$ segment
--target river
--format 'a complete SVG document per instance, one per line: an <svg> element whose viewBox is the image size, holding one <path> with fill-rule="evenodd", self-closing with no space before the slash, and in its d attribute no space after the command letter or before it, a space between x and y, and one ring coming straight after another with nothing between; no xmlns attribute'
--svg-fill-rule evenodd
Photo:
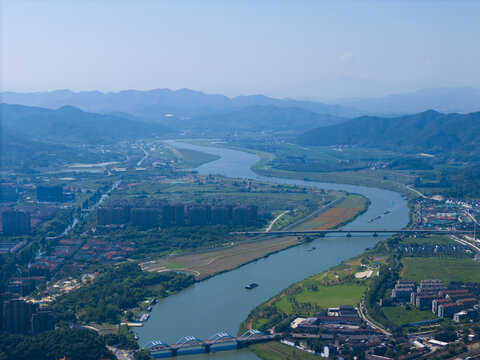
<svg viewBox="0 0 480 360"><path fill-rule="evenodd" d="M293 247L230 271L200 282L178 294L162 299L152 310L150 320L141 328L136 329L141 347L151 340L160 339L168 343L174 343L182 337L190 335L203 339L207 339L217 332L226 332L236 335L240 324L254 307L272 297L291 284L323 271L363 252L368 247L372 247L378 239L371 236L357 237L329 236L318 238L309 244ZM259 161L259 156L250 153L223 148L202 146L172 141L167 141L170 145L221 156L220 159L199 166L196 170L201 174L217 174L229 177L265 181L283 184L300 185L358 193L368 198L371 202L368 210L343 228L360 229L400 229L408 224L408 209L407 202L399 193L368 187L257 176L249 167ZM239 359L259 359L251 351L245 349L209 354L190 355L188 359ZM250 291L245 291L244 286L253 282L259 283L259 287ZM314 245L317 249L310 252L306 249ZM368 221L379 216L382 218L369 223Z"/></svg>

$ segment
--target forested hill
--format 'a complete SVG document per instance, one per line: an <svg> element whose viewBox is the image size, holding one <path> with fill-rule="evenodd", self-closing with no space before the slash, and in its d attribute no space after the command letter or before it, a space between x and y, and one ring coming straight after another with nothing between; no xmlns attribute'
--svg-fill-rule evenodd
<svg viewBox="0 0 480 360"><path fill-rule="evenodd" d="M359 117L337 125L313 129L303 134L298 138L298 142L305 145L354 145L386 149L437 154L448 154L463 158L476 158L480 153L480 112L465 114L444 114L431 110L417 114L391 118L375 117L369 116Z"/></svg>
<svg viewBox="0 0 480 360"><path fill-rule="evenodd" d="M55 110L17 105L0 104L0 112L2 124L2 130L16 139L23 141L34 141L56 143L106 143L119 140L145 136L163 136L174 132L165 126L126 119L122 117L85 112L72 106L65 106ZM2 140L8 142L8 138Z"/></svg>
<svg viewBox="0 0 480 360"><path fill-rule="evenodd" d="M240 131L252 131L257 132L261 131L288 132L299 134L305 131L321 126L327 126L340 123L346 120L345 118L327 114L320 114L298 107L279 107L271 105L252 105L231 112L199 116L193 119L180 122L184 128L192 130L207 130L213 132L220 132L224 133Z"/></svg>

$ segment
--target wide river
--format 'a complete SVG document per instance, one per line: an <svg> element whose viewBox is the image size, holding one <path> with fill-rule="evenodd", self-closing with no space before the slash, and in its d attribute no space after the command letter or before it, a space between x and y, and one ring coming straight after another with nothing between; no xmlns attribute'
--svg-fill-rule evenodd
<svg viewBox="0 0 480 360"><path fill-rule="evenodd" d="M200 282L181 292L160 301L152 310L150 318L143 327L136 330L140 337L139 341L141 346L152 340L159 339L169 343L175 343L182 337L190 335L205 339L218 332L226 332L236 335L240 324L254 307L272 297L291 284L323 271L361 253L368 247L372 247L378 239L371 236L359 237L327 236L315 240L310 244L293 247L230 271ZM200 174L217 174L229 177L264 181L282 184L299 185L344 191L361 194L371 201L369 210L344 227L352 229L401 229L408 224L408 208L407 203L400 194L376 188L330 183L315 182L258 176L249 167L260 160L255 154L223 148L202 146L172 141L168 143L176 147L190 149L221 156L220 159L204 164L196 169ZM259 359L251 351L243 349L208 354L188 355L188 359ZM260 286L250 291L245 291L244 286L253 282L258 282ZM316 250L309 252L305 250L314 245ZM382 218L369 223L368 221L379 216Z"/></svg>

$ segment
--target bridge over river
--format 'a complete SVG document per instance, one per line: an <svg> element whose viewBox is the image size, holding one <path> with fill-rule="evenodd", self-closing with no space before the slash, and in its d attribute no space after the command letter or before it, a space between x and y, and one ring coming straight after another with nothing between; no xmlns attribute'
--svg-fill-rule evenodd
<svg viewBox="0 0 480 360"><path fill-rule="evenodd" d="M162 357L169 357L181 355L185 355L195 353L205 353L226 350L230 350L247 346L254 343L267 342L277 338L274 336L268 335L260 331L252 329L237 337L224 332L219 332L210 337L208 340L202 340L193 336L185 336L174 344L169 344L161 340L153 340L144 345L143 348L149 350L152 356L159 358Z"/></svg>
<svg viewBox="0 0 480 360"><path fill-rule="evenodd" d="M296 230L264 231L231 232L232 235L252 235L250 236L263 235L288 236L315 235L336 234L346 234L346 237L356 233L361 234L371 234L374 236L378 236L378 234L391 234L396 233L418 235L436 234L441 235L458 235L473 234L474 230L449 230L427 229L401 229L397 230L393 229L386 230L362 229L333 229L329 230Z"/></svg>

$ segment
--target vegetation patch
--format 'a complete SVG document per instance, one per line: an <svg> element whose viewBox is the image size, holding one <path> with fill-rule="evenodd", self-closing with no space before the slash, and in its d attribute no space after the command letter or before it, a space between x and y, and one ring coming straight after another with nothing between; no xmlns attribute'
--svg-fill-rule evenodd
<svg viewBox="0 0 480 360"><path fill-rule="evenodd" d="M0 358L5 359L28 360L54 360L61 359L82 360L114 359L116 358L106 347L103 337L99 336L96 332L87 330L76 330L65 329L61 330L53 330L32 336L13 334L3 334L0 338Z"/></svg>
<svg viewBox="0 0 480 360"><path fill-rule="evenodd" d="M320 358L318 356L284 344L277 342L270 342L265 344L258 344L250 346L249 345L249 349L253 351L256 355L265 360L283 360L287 359L310 360L317 360Z"/></svg>
<svg viewBox="0 0 480 360"><path fill-rule="evenodd" d="M193 284L194 280L192 276L172 272L166 273L155 273L143 272L136 263L130 262L107 270L90 284L62 296L55 302L55 309L57 321L64 322L77 322L77 318L80 322L117 323L121 317L122 311L136 306L139 302L151 297L165 297Z"/></svg>
<svg viewBox="0 0 480 360"><path fill-rule="evenodd" d="M459 244L447 236L435 235L431 235L429 236L425 236L409 237L401 238L398 244L405 245L446 245Z"/></svg>
<svg viewBox="0 0 480 360"><path fill-rule="evenodd" d="M382 307L381 311L387 320L388 327L399 326L406 324L428 320L436 319L438 318L435 314L430 311L425 311L417 309L415 307L407 305L408 306Z"/></svg>
<svg viewBox="0 0 480 360"><path fill-rule="evenodd" d="M401 277L406 279L419 281L423 279L438 279L442 280L447 284L453 281L474 282L478 281L478 277L480 272L480 263L479 263L472 259L458 259L429 257L427 258L406 258L402 260L403 268L400 274Z"/></svg>
<svg viewBox="0 0 480 360"><path fill-rule="evenodd" d="M353 283L331 286L323 286L319 287L311 286L294 295L283 296L275 305L282 311L288 314L293 314L304 309L312 307L319 310L340 305L358 305L366 289L366 285Z"/></svg>
<svg viewBox="0 0 480 360"><path fill-rule="evenodd" d="M187 149L175 148L175 150L182 158L182 162L176 166L182 168L195 168L205 163L210 162L216 160L220 158L220 156L212 154L209 154L193 150Z"/></svg>

